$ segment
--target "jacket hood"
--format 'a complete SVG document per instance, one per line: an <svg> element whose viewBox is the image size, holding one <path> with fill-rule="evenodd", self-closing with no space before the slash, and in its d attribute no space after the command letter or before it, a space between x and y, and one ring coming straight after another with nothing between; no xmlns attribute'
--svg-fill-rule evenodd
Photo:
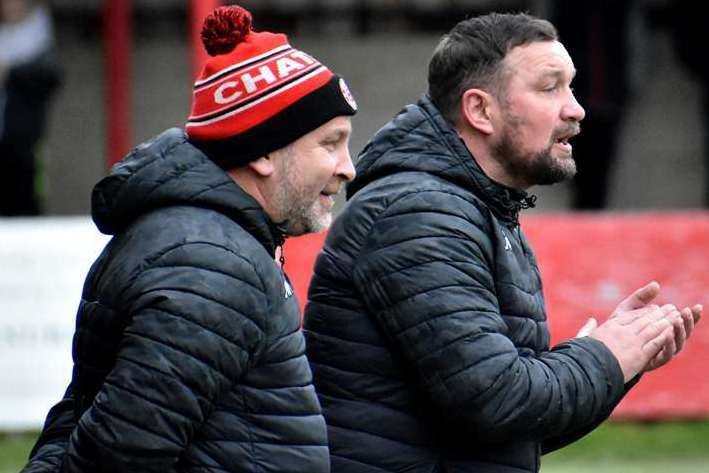
<svg viewBox="0 0 709 473"><path fill-rule="evenodd" d="M172 128L136 148L125 158L113 167L109 175L97 183L92 192L92 217L99 230L103 233L111 235L122 231L141 215L157 209L172 206L190 206L206 208L220 212L238 223L261 242L271 252L283 242L283 235L271 221L258 202L238 186L231 177L188 141L182 129Z"/></svg>
<svg viewBox="0 0 709 473"><path fill-rule="evenodd" d="M356 178L347 186L347 195L348 199L370 182L395 173L406 172L426 172L447 180L472 191L488 204L500 219L510 222L517 222L519 211L523 208L533 207L536 197L519 190L507 187L492 180L484 173L455 130L444 118L425 95L416 103L406 107L374 136L361 153L356 164Z"/></svg>

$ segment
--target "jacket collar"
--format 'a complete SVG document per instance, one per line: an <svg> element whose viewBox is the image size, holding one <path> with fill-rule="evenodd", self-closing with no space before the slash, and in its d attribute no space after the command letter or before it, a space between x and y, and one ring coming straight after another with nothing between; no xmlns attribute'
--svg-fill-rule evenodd
<svg viewBox="0 0 709 473"><path fill-rule="evenodd" d="M92 195L92 217L100 231L107 234L115 234L122 231L141 215L160 208L171 206L192 206L206 208L220 212L238 223L261 243L274 256L276 247L282 245L285 238L284 234L271 220L256 200L234 182L232 178L189 142L181 129L174 128L164 132L152 140L137 147L123 160L112 168L111 172L95 186Z"/></svg>
<svg viewBox="0 0 709 473"><path fill-rule="evenodd" d="M440 113L433 103L427 97L423 97L418 104L438 130L441 139L448 144L451 150L451 157L461 162L461 169L466 172L473 188L480 190L479 195L493 210L499 218L512 223L517 223L520 210L535 206L536 196L530 195L525 191L509 187L495 181L486 175L455 129Z"/></svg>

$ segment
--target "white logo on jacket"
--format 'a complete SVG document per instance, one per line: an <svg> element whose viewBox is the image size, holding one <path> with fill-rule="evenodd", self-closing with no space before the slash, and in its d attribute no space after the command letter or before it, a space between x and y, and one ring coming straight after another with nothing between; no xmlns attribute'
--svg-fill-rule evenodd
<svg viewBox="0 0 709 473"><path fill-rule="evenodd" d="M506 234L503 233L505 242L505 248L504 246L505 251L510 251L512 248L512 246Z"/></svg>
<svg viewBox="0 0 709 473"><path fill-rule="evenodd" d="M293 291L292 287L287 280L284 279L284 299L287 299L293 295Z"/></svg>

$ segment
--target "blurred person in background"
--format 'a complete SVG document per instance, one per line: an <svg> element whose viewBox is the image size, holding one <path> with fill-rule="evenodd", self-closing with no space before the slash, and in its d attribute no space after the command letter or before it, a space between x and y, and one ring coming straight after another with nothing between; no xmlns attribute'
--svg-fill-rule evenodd
<svg viewBox="0 0 709 473"><path fill-rule="evenodd" d="M37 148L45 132L48 105L60 82L60 71L53 54L54 43L52 23L48 7L42 2L31 0L0 0L0 216L25 216L38 215L42 209L37 185L38 175Z"/></svg>
<svg viewBox="0 0 709 473"><path fill-rule="evenodd" d="M335 194L355 175L347 146L356 104L343 80L310 55L291 47L285 35L253 31L251 13L237 6L218 7L205 21L201 36L210 57L194 87L191 114L184 129L172 128L136 148L93 188L92 216L100 231L113 236L87 276L78 312L73 343L74 374L63 400L51 410L24 472L157 472L241 471L323 473L330 471L326 430L305 353L298 303L275 255L287 236L319 231L329 226Z"/></svg>
<svg viewBox="0 0 709 473"><path fill-rule="evenodd" d="M704 205L709 209L709 61L707 57L707 42L706 37L709 26L709 4L705 2L691 2L687 0L678 0L670 3L665 11L670 23L670 29L676 54L683 66L698 83L701 89L702 99L700 106L700 120L704 143Z"/></svg>
<svg viewBox="0 0 709 473"><path fill-rule="evenodd" d="M572 207L579 210L602 210L607 204L610 179L616 159L619 139L624 123L626 103L629 95L629 26L632 4L631 0L580 0L572 1L554 0L552 4L552 21L557 26L559 37L573 58L579 73L574 82L574 93L586 111L583 123L583 132L574 141L574 155L578 172L572 181L573 187Z"/></svg>
<svg viewBox="0 0 709 473"><path fill-rule="evenodd" d="M348 204L334 223L315 265L304 322L308 357L327 424L333 473L366 472L538 472L541 455L558 449L587 434L605 420L643 373L666 364L683 346L703 311L700 305L678 310L674 305L653 305L661 287L653 281L622 300L604 324L592 318L574 338L551 348L539 268L519 224L519 212L535 202L527 192L529 186L551 184L572 178L576 172L570 140L578 133L585 113L571 89L575 68L552 23L522 14L492 14L463 20L440 41L429 64L428 93L416 103L406 107L374 136L356 161L357 177L347 186Z"/></svg>

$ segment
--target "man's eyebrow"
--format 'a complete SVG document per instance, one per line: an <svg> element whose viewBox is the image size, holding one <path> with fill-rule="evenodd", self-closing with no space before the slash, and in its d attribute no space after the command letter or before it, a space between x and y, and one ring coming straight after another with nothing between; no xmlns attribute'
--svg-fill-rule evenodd
<svg viewBox="0 0 709 473"><path fill-rule="evenodd" d="M566 75L563 69L557 68L546 68L539 77L544 78L550 77L557 78L562 78ZM576 75L577 72L575 68L571 70L570 78L573 79Z"/></svg>
<svg viewBox="0 0 709 473"><path fill-rule="evenodd" d="M561 69L553 68L546 68L540 75L542 78L553 77L555 78L563 76L563 73Z"/></svg>
<svg viewBox="0 0 709 473"><path fill-rule="evenodd" d="M344 128L340 128L331 131L325 135L322 139L324 141L337 141L343 139L348 133L348 129Z"/></svg>

